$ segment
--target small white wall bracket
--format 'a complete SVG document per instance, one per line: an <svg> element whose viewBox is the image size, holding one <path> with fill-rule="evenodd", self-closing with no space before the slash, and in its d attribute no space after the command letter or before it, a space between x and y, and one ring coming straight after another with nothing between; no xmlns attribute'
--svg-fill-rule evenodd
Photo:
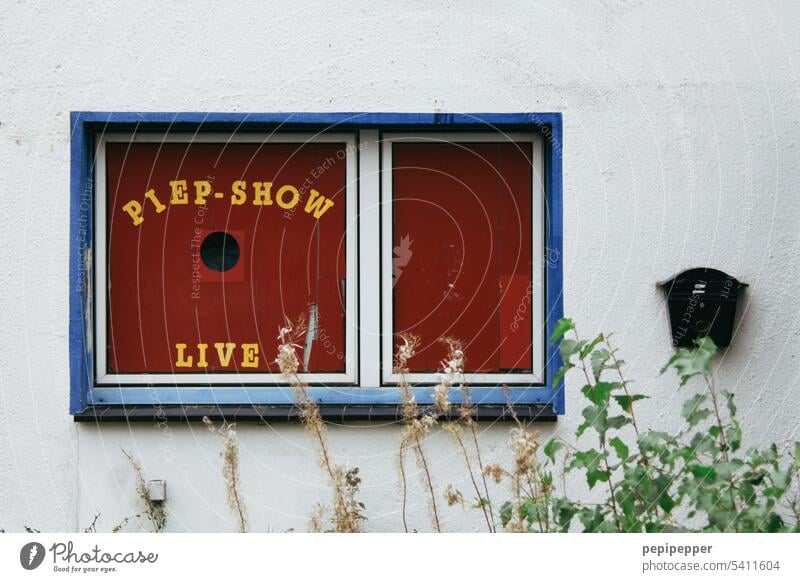
<svg viewBox="0 0 800 582"><path fill-rule="evenodd" d="M166 480L149 480L147 483L147 488L148 494L151 500L157 502L162 502L166 500Z"/></svg>

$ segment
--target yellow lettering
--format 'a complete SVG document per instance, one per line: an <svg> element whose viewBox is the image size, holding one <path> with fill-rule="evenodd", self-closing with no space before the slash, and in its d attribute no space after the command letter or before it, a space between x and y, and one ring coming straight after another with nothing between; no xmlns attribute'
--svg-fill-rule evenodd
<svg viewBox="0 0 800 582"><path fill-rule="evenodd" d="M258 344L245 344L241 344L242 354L242 367L250 368L254 368L258 367L259 360L258 356L259 348Z"/></svg>
<svg viewBox="0 0 800 582"><path fill-rule="evenodd" d="M234 348L236 347L236 343L215 343L214 346L217 352L217 353L221 367L229 367L233 353Z"/></svg>
<svg viewBox="0 0 800 582"><path fill-rule="evenodd" d="M171 186L172 192L170 204L179 205L188 204L189 198L188 199L187 180L177 180L175 181L170 181L169 184Z"/></svg>
<svg viewBox="0 0 800 582"><path fill-rule="evenodd" d="M159 213L163 212L167 207L159 201L155 194L155 190L150 188L145 194L145 199L150 201L155 207L156 212Z"/></svg>
<svg viewBox="0 0 800 582"><path fill-rule="evenodd" d="M310 214L313 211L315 219L320 219L322 215L334 205L334 201L321 196L318 191L312 189L310 192L310 196L305 205L305 212Z"/></svg>
<svg viewBox="0 0 800 582"><path fill-rule="evenodd" d="M174 366L184 368L192 366L193 358L192 356L186 356L185 351L187 347L187 344L181 343L176 344L177 356L177 360Z"/></svg>
<svg viewBox="0 0 800 582"><path fill-rule="evenodd" d="M273 203L271 195L272 182L253 182L254 196L253 205L272 205Z"/></svg>
<svg viewBox="0 0 800 582"><path fill-rule="evenodd" d="M238 180L233 182L232 186L232 190L231 205L242 205L245 203L246 195L245 191L246 185L246 181Z"/></svg>
<svg viewBox="0 0 800 582"><path fill-rule="evenodd" d="M140 225L144 220L141 215L142 211L142 206L138 201L132 200L123 206L122 210L128 214L132 218L134 226Z"/></svg>
<svg viewBox="0 0 800 582"><path fill-rule="evenodd" d="M206 351L209 344L201 343L197 344L198 352L198 357L196 367L200 368L204 368L208 366L206 359Z"/></svg>
<svg viewBox="0 0 800 582"><path fill-rule="evenodd" d="M299 204L301 197L300 191L296 186L288 184L280 187L277 191L274 200L272 193L273 182L252 182L253 198L252 204L256 206L270 206L275 203L284 210L291 210ZM144 195L144 201L131 200L121 208L130 217L136 227L144 221L143 209L147 202L151 203L157 214L164 212L168 206L159 200L154 189L149 189ZM335 205L335 201L322 195L317 190L311 189L304 208L306 213L313 216L318 220ZM214 192L212 183L208 180L196 180L192 182L194 189L193 204L205 207L210 197L224 198L223 192ZM171 190L168 205L188 205L190 201L188 180L173 180L169 182ZM248 184L244 179L231 182L231 206L240 206L245 204L248 196L247 190Z"/></svg>
<svg viewBox="0 0 800 582"><path fill-rule="evenodd" d="M294 186L290 185L285 185L279 189L276 196L276 200L279 206L284 209L291 209L298 203L299 199L299 191ZM284 195L288 192L291 193L292 197L291 201L287 203L284 199Z"/></svg>
<svg viewBox="0 0 800 582"><path fill-rule="evenodd" d="M195 187L196 193L194 203L197 205L205 205L206 199L211 193L212 188L209 181L194 181L193 183Z"/></svg>

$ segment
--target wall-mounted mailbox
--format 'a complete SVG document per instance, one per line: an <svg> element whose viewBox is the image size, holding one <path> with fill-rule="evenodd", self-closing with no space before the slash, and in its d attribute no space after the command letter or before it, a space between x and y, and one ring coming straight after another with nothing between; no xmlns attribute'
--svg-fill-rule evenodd
<svg viewBox="0 0 800 582"><path fill-rule="evenodd" d="M747 285L721 271L710 268L696 268L684 271L673 278L659 284L666 294L673 345L677 347L691 347L695 339L702 337L710 337L718 347L727 347L731 342L739 290Z"/></svg>

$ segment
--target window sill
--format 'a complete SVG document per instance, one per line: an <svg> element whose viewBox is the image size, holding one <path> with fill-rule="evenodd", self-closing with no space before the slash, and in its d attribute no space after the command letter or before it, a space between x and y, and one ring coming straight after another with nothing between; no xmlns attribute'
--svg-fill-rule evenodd
<svg viewBox="0 0 800 582"><path fill-rule="evenodd" d="M200 421L205 415L214 420L226 420L230 422L298 422L300 410L294 405L149 405L96 405L87 407L74 415L74 422L147 422L180 421L185 422ZM343 423L355 421L399 421L402 417L401 405L374 405L324 404L319 407L322 418L333 423ZM550 404L518 404L513 407L517 418L524 421L557 421L557 416ZM477 405L475 419L482 422L514 421L506 405ZM454 407L447 420L458 419L458 409ZM428 411L431 407L424 407L422 411Z"/></svg>

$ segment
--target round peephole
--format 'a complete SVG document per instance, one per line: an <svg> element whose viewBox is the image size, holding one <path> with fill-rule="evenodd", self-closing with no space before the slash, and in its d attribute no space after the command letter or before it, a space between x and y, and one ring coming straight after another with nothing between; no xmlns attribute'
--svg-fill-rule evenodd
<svg viewBox="0 0 800 582"><path fill-rule="evenodd" d="M240 255L240 248L238 243L234 237L228 233L220 231L209 233L201 244L200 255L203 262L208 269L218 272L224 272L233 268L238 262Z"/></svg>

